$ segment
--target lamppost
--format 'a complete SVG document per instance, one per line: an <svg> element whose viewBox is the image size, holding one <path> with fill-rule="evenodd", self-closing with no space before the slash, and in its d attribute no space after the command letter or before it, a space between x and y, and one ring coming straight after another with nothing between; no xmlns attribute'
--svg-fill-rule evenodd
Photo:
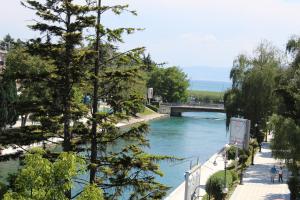
<svg viewBox="0 0 300 200"><path fill-rule="evenodd" d="M251 161L251 165L254 165L254 153L255 145L252 145L252 154ZM257 129L258 125L256 122L254 126L255 126L255 133L257 133Z"/></svg>
<svg viewBox="0 0 300 200"><path fill-rule="evenodd" d="M229 146L227 143L224 149L224 187L222 193L223 191L224 196L228 193L227 180L227 162L228 164L227 155L227 150L229 147Z"/></svg>
<svg viewBox="0 0 300 200"><path fill-rule="evenodd" d="M224 196L228 193L227 180L227 162L228 164L227 155L227 151L230 146L231 145L226 144L223 151L224 155L223 153L224 163L224 187L222 191L222 192L224 195ZM213 164L215 166L217 166L217 161L216 161L219 156L217 156L214 161Z"/></svg>

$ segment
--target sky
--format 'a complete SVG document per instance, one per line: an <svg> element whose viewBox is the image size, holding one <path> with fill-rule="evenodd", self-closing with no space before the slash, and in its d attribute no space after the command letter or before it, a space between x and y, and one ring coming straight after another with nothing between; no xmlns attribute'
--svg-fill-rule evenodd
<svg viewBox="0 0 300 200"><path fill-rule="evenodd" d="M138 12L138 16L125 15L115 16L108 14L103 17L103 23L108 26L113 27L123 26L128 27L137 27L146 29L133 35L125 37L125 43L119 45L122 50L143 46L146 47L152 58L159 63L166 62L168 66L178 66L184 70L192 80L204 80L229 81L229 73L234 59L238 54L243 53L251 54L253 50L261 41L266 40L271 42L279 48L283 50L288 39L294 35L300 34L300 0L295 0L177 0L103 0L103 4L110 3L130 4L130 8ZM19 0L1 0L0 25L0 38L9 33L15 38L28 39L32 37L37 37L39 33L34 33L27 28L34 18L34 14L29 10L21 6Z"/></svg>

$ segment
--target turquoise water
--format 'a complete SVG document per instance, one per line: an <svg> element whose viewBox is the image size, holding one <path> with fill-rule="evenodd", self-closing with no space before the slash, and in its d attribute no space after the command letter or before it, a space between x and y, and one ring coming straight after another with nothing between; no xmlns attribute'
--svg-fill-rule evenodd
<svg viewBox="0 0 300 200"><path fill-rule="evenodd" d="M230 88L231 88L231 82L225 82L215 81L211 81L191 80L189 90L193 90L208 91L222 92Z"/></svg>
<svg viewBox="0 0 300 200"><path fill-rule="evenodd" d="M196 163L197 159L202 163L203 163L211 156L218 151L221 147L225 145L228 139L227 139L225 123L225 114L221 113L201 113L183 113L183 117L174 117L166 119L154 121L150 123L151 130L149 135L151 146L150 153L170 155L186 159L173 163L167 163L165 162L161 163L161 168L165 175L160 181L175 189L184 179L184 172L188 170L191 162Z"/></svg>
<svg viewBox="0 0 300 200"><path fill-rule="evenodd" d="M160 162L161 169L164 173L164 177L158 177L159 181L171 187L169 193L182 183L184 180L184 174L189 168L191 160L195 164L198 158L201 163L203 163L224 146L228 139L226 134L225 119L225 114L221 113L209 113L204 112L200 113L183 113L183 117L173 117L151 121L149 124L150 126L149 138L150 142L150 149L145 149L150 153L175 156L179 158L185 158L185 160L173 162ZM83 186L77 184L74 193L82 190ZM80 178L88 179L88 175L82 175ZM128 199L124 197L123 199Z"/></svg>
<svg viewBox="0 0 300 200"><path fill-rule="evenodd" d="M200 163L204 162L224 145L227 141L225 122L225 114L221 113L183 113L183 117L173 117L164 119L156 120L150 122L150 129L149 137L151 148L146 150L149 152L164 155L170 155L186 159L172 163L168 162L161 162L161 168L165 175L161 178L158 178L159 181L173 188L169 192L176 188L184 179L184 172L188 170L191 162L195 163L199 157ZM0 162L0 175L4 176L9 172L15 172L18 166L18 161ZM77 189L81 190L81 186L77 185ZM82 176L82 178L87 178L87 176Z"/></svg>

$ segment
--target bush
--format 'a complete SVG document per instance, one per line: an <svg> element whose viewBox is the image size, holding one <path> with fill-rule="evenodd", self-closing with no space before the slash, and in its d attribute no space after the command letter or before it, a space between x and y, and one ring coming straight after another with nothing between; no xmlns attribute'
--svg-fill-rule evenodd
<svg viewBox="0 0 300 200"><path fill-rule="evenodd" d="M229 160L234 160L236 155L236 147L234 146L230 146L230 147L227 151L227 155ZM245 151L241 149L239 149L238 152L239 157L242 155L246 155L250 153L247 151Z"/></svg>
<svg viewBox="0 0 300 200"><path fill-rule="evenodd" d="M231 174L232 178L232 182L236 182L234 181L238 180L239 177L238 176L237 172L234 170L229 170L229 171Z"/></svg>
<svg viewBox="0 0 300 200"><path fill-rule="evenodd" d="M215 200L221 200L223 199L223 195L224 181L225 176L224 169L223 171L219 171L215 173L207 180L205 188L207 194L213 196ZM227 187L228 187L232 186L233 180L232 173L231 171L227 171L226 178L226 183Z"/></svg>
<svg viewBox="0 0 300 200"><path fill-rule="evenodd" d="M4 194L8 191L8 189L6 185L4 183L0 182L0 199L3 199Z"/></svg>

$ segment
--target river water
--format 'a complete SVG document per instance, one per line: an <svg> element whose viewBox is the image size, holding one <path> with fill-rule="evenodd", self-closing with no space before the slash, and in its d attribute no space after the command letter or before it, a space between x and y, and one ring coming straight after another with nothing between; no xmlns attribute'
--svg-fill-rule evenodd
<svg viewBox="0 0 300 200"><path fill-rule="evenodd" d="M175 189L184 179L184 172L188 170L191 162L196 163L197 159L202 163L203 163L223 146L225 145L228 139L226 132L225 119L225 114L221 113L209 113L204 112L200 113L183 113L183 117L173 117L165 119L153 121L150 124L151 130L149 135L151 146L150 153L177 156L175 157L185 158L184 160L173 163L169 163L165 162L161 163L161 168L165 175L160 181Z"/></svg>
<svg viewBox="0 0 300 200"><path fill-rule="evenodd" d="M161 162L161 168L165 175L162 178L158 177L159 181L173 188L169 192L176 188L180 183L184 181L184 172L188 170L191 162L195 163L198 158L200 162L203 163L212 155L222 147L227 141L225 122L225 114L221 113L210 113L203 112L199 113L183 113L183 117L173 117L151 121L150 124L150 134L149 132L150 147L147 151L155 154L176 156L185 160L172 162ZM7 173L16 171L18 165L18 161L0 162L0 180L6 177Z"/></svg>

